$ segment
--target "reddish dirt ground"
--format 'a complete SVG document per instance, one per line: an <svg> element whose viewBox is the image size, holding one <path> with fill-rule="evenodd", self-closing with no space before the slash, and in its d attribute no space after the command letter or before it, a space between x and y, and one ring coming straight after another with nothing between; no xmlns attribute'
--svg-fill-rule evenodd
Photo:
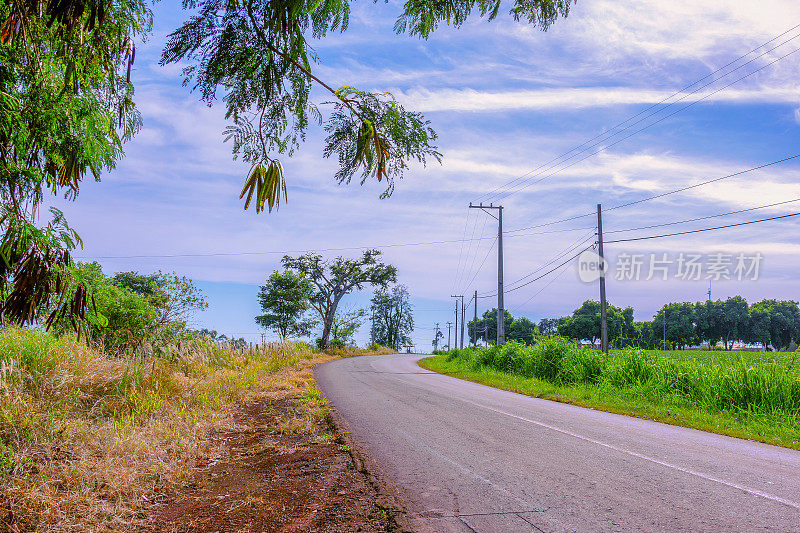
<svg viewBox="0 0 800 533"><path fill-rule="evenodd" d="M319 426L317 434L306 431L292 432L280 431L281 423L294 415L299 401L292 398L278 399L260 399L244 405L235 413L236 429L219 432L214 438L219 439L223 449L222 458L201 467L194 484L175 494L154 508L154 530L158 532L307 532L397 531L392 512L378 504L382 499L366 475L358 470L346 446L318 439L319 434L331 430L322 422L315 422Z"/></svg>

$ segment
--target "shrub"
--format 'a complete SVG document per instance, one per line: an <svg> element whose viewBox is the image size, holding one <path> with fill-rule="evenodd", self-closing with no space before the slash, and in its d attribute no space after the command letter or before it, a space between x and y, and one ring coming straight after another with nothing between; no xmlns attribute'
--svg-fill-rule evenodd
<svg viewBox="0 0 800 533"><path fill-rule="evenodd" d="M597 350L581 348L571 341L558 336L543 338L533 347L511 341L501 347L473 348L449 351L446 359L472 371L480 371L486 368L560 384L586 383L613 389L635 389L643 396L655 399L667 396L678 398L704 408L720 411L734 411L778 415L800 416L800 372L794 358L765 358L765 354L734 355L721 358L712 355L720 352L692 353L690 358L677 359L655 352L630 347L607 355Z"/></svg>

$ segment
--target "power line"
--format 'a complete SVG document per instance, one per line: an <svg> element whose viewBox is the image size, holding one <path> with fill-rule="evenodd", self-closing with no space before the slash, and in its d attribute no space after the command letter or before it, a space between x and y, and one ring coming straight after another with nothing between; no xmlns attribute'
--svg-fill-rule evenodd
<svg viewBox="0 0 800 533"><path fill-rule="evenodd" d="M583 244L589 239L596 235L593 227L593 231L557 254L553 258L539 266L537 269L522 277L508 284L510 285L514 285L534 275L549 265L560 259L562 257Z"/></svg>
<svg viewBox="0 0 800 533"><path fill-rule="evenodd" d="M607 243L612 243L627 242L660 238L696 233L741 226L775 220L783 219L795 216L800 215L800 212L793 213L750 221L732 224L694 230L665 234L633 238L622 239L607 241Z"/></svg>
<svg viewBox="0 0 800 533"><path fill-rule="evenodd" d="M628 118L612 127L607 131L599 134L591 138L574 148L544 163L535 169L519 176L507 183L479 196L476 200L484 198L489 199L496 193L535 172L543 167L560 159L581 148L587 144L603 136L654 108L655 108L681 93L730 66L783 36L800 27L800 23L756 47L703 77L686 86L678 91ZM796 36L777 46L782 46L798 36ZM727 75L735 71L730 71Z"/></svg>
<svg viewBox="0 0 800 533"><path fill-rule="evenodd" d="M164 258L219 257L246 256L277 255L281 254L337 251L360 250L374 248L386 248L439 245L444 244L450 244L468 241L471 239L454 239L452 240L445 240L407 243L398 243L379 245L374 244L359 246L314 249L280 250L253 252L205 252L178 254L119 255L115 256L98 256L90 255L74 256L78 259L145 259L150 258L157 259ZM575 228L573 229L566 229L510 235L509 237L523 237L577 231L589 228ZM482 240L497 239L496 235L476 238L471 240Z"/></svg>
<svg viewBox="0 0 800 533"><path fill-rule="evenodd" d="M513 311L515 312L523 307L540 294L561 277L567 270L566 265L567 267L568 263L562 264L562 270L554 277L543 286L520 305L514 307Z"/></svg>
<svg viewBox="0 0 800 533"><path fill-rule="evenodd" d="M453 284L451 288L451 293L456 287L456 283L460 276L462 259L464 248L464 243L462 242L459 248L459 252L456 275L453 280ZM466 240L467 230L468 226L471 212L468 210L465 220L464 228L462 236L462 239Z"/></svg>
<svg viewBox="0 0 800 533"><path fill-rule="evenodd" d="M606 209L606 211L614 210L628 207L688 190L742 175L799 158L800 158L800 153L740 171L694 184L637 200L617 205ZM507 233L517 232L544 227L595 215L595 211L560 219L520 228L509 230Z"/></svg>
<svg viewBox="0 0 800 533"><path fill-rule="evenodd" d="M494 241L488 250L480 265L478 269L470 280L470 281L465 287L465 289L469 289L472 285L478 275L482 270L497 241L497 236ZM468 291L464 290L463 293Z"/></svg>
<svg viewBox="0 0 800 533"><path fill-rule="evenodd" d="M606 231L605 234L625 232L662 227L715 218L757 210L796 202L800 201L800 198L790 200L744 209L700 217L671 222L631 228Z"/></svg>
<svg viewBox="0 0 800 533"><path fill-rule="evenodd" d="M599 153L606 151L610 148L638 134L696 104L703 101L737 83L749 77L799 51L798 48L719 88L676 110L613 142L567 165L557 169L551 173L533 182L531 180L542 173L537 174L526 180L527 184L499 195L496 200L502 200L509 196L547 179ZM607 139L597 142L567 159L565 162L572 158L593 148L617 135L615 134ZM659 112L660 110L632 124L637 124ZM685 97L662 108L667 109L676 103L682 101ZM755 60L755 58L730 72L733 72ZM712 82L687 95L693 94L713 83ZM776 47L761 55L763 56L778 47ZM629 126L618 133L628 130ZM798 38L799 34L791 39ZM553 168L554 164L548 168Z"/></svg>
<svg viewBox="0 0 800 533"><path fill-rule="evenodd" d="M681 192L733 177L739 176L751 172L799 158L800 154L796 154L784 158L748 169L720 177L670 191L642 199L622 204L608 209L613 210L622 208L671 195L676 193Z"/></svg>
<svg viewBox="0 0 800 533"><path fill-rule="evenodd" d="M531 284L548 275L559 268L565 265L576 258L582 253L587 250L593 247L594 245L582 249L579 252L552 269L538 276L523 284L513 288L506 291L506 293L514 291ZM483 296L479 295L478 298L489 298L497 295L496 292L495 294L485 295Z"/></svg>
<svg viewBox="0 0 800 533"><path fill-rule="evenodd" d="M457 285L461 285L464 279L466 279L474 269L478 254L480 242L484 237L485 232L488 219L487 220L484 216L480 236L475 244L474 251L473 253L472 241L469 246L467 258L472 257L470 265L468 269L466 267L466 261L465 264L465 268L458 280ZM473 241L475 236L475 230L477 229L478 221L477 214L476 216L472 235Z"/></svg>

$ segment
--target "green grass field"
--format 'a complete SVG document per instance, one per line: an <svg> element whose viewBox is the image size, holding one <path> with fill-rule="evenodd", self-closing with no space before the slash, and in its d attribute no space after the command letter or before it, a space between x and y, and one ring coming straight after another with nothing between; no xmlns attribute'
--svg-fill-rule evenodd
<svg viewBox="0 0 800 533"><path fill-rule="evenodd" d="M529 395L751 439L800 450L800 359L796 353L702 351L618 350L605 355L596 350L579 348L565 339L553 338L542 341L532 348L512 342L501 348L453 350L447 355L425 359L420 363L423 367L457 377Z"/></svg>

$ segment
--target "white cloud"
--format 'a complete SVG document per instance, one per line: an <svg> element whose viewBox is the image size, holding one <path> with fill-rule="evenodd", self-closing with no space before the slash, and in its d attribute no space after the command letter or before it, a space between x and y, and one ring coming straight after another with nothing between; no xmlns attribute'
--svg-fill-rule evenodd
<svg viewBox="0 0 800 533"><path fill-rule="evenodd" d="M398 97L406 106L425 112L458 111L481 112L491 112L515 110L560 111L577 111L587 108L639 104L657 104L671 97L675 91L647 90L624 87L584 87L578 88L501 91L480 91L472 89L445 89L437 90L417 89L399 93ZM738 103L784 103L796 105L800 99L800 89L796 86L786 87L767 87L759 89L727 89L714 94L710 91L699 92L679 101L684 94L668 100L667 104L677 102L670 112L695 101Z"/></svg>

